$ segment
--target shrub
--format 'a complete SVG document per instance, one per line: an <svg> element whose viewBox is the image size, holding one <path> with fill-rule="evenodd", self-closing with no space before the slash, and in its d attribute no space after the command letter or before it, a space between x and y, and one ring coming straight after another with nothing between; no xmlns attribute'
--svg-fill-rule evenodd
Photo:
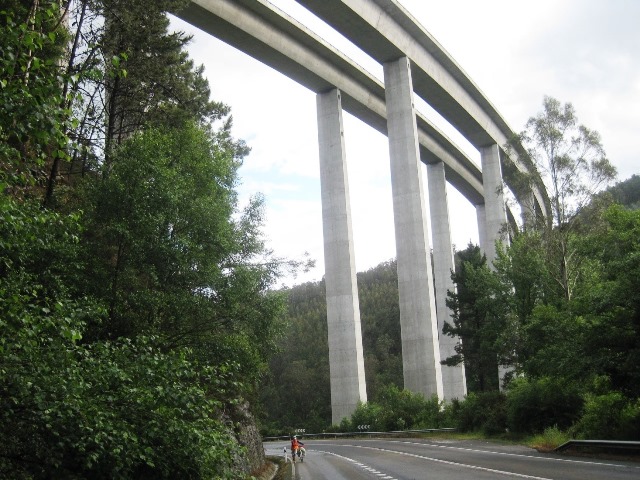
<svg viewBox="0 0 640 480"><path fill-rule="evenodd" d="M457 428L463 431L481 431L487 435L493 435L505 432L507 426L506 419L506 398L504 394L497 391L492 392L470 393L463 401L453 402L453 411L457 416Z"/></svg>
<svg viewBox="0 0 640 480"><path fill-rule="evenodd" d="M554 426L564 429L568 428L577 420L583 401L576 387L559 379L544 378L534 379L518 378L511 383L506 400L507 416L507 423L510 430L517 433L541 433L547 428Z"/></svg>
<svg viewBox="0 0 640 480"><path fill-rule="evenodd" d="M582 415L573 430L578 438L627 440L640 440L640 399L630 400L618 392L611 392L600 395L587 395Z"/></svg>
<svg viewBox="0 0 640 480"><path fill-rule="evenodd" d="M379 394L376 400L380 406L382 419L382 426L386 431L420 428L437 428L442 421L441 404L435 395L430 399L426 399L423 395L400 389L394 385L390 385L382 390Z"/></svg>
<svg viewBox="0 0 640 480"><path fill-rule="evenodd" d="M369 425L371 430L376 431L380 431L385 429L385 413L382 406L378 404L369 402L371 403L360 403L351 418L351 427L355 430L360 425Z"/></svg>

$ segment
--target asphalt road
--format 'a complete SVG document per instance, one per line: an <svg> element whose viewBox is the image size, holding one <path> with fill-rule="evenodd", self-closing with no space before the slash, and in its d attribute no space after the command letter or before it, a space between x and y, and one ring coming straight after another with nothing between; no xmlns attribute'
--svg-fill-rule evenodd
<svg viewBox="0 0 640 480"><path fill-rule="evenodd" d="M478 480L519 478L543 480L640 480L640 463L579 457L570 457L551 454L542 454L523 446L501 445L486 442L427 439L360 440L354 439L337 439L333 440L304 440L307 455L303 463L294 463L294 480L368 480L372 479L393 480L424 480L428 479L449 480ZM285 446L289 455L289 442L280 441L264 443L267 455L282 455Z"/></svg>

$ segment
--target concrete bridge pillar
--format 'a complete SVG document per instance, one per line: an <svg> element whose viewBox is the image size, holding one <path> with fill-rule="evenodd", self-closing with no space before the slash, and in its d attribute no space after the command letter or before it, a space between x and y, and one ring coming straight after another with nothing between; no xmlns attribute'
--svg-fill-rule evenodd
<svg viewBox="0 0 640 480"><path fill-rule="evenodd" d="M404 383L404 387L414 392L423 394L428 398L435 394L443 399L443 389L438 338L438 331L431 263L428 201L425 196L419 152L410 63L407 57L384 64L384 73L390 158L396 246Z"/></svg>
<svg viewBox="0 0 640 480"><path fill-rule="evenodd" d="M487 258L487 263L490 268L493 268L493 262L496 258L495 244L497 240L508 241L508 238L503 233L503 228L507 221L505 204L503 191L500 156L500 150L497 144L480 148L485 203L484 206L484 236L485 246L481 245Z"/></svg>
<svg viewBox="0 0 640 480"><path fill-rule="evenodd" d="M487 264L490 269L494 269L493 263L497 257L495 244L499 239L505 246L509 240L504 228L507 221L505 202L503 191L499 145L494 144L480 149L485 203L484 208L484 229L485 245L483 249L487 259ZM511 367L499 365L498 371L500 390L504 388L504 375L513 370Z"/></svg>
<svg viewBox="0 0 640 480"><path fill-rule="evenodd" d="M433 241L433 252L435 295L436 308L438 324L440 355L441 361L456 354L455 349L459 339L443 334L442 330L445 322L452 324L451 311L446 305L447 291L454 291L454 284L451 278L451 271L455 269L447 198L445 170L443 161L427 165L427 172ZM441 366L444 400L450 401L455 398L463 399L466 394L466 382L464 364L456 366Z"/></svg>
<svg viewBox="0 0 640 480"><path fill-rule="evenodd" d="M326 292L332 414L332 422L336 424L353 413L358 403L367 401L359 308L352 229L347 168L344 141L340 90L334 89L317 95L317 109L323 227Z"/></svg>
<svg viewBox="0 0 640 480"><path fill-rule="evenodd" d="M521 217L523 228L523 230L528 230L531 228L535 228L538 219L537 216L535 198L533 192L530 192L523 194L519 200L521 209Z"/></svg>

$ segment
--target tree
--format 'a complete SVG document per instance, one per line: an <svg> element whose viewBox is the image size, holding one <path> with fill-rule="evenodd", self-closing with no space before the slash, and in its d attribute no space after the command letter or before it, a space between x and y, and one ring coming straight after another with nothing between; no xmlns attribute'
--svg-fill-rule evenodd
<svg viewBox="0 0 640 480"><path fill-rule="evenodd" d="M567 300L556 288L544 259L544 245L539 234L529 232L516 236L510 247L496 262L497 273L504 285L510 287L512 300L503 302L509 308L511 321L505 337L515 349L515 364L519 373L531 380L545 378L560 379L568 385L578 386L581 392L588 391L605 378L610 388L633 398L638 395L639 375L636 366L638 358L638 296L632 279L638 274L636 241L638 212L614 205L604 212L600 210L598 220L592 222L592 230L580 238L571 239L580 271L571 300Z"/></svg>
<svg viewBox="0 0 640 480"><path fill-rule="evenodd" d="M210 100L210 89L202 66L196 67L184 49L191 38L180 32L168 32L169 22L166 12L183 8L186 4L185 0L137 0L133 2L117 0L80 0L69 4L66 21L73 29L70 44L58 69L63 80L59 88L64 92L61 106L67 111L72 110L76 118L74 124L66 126L65 133L74 141L77 148L69 149L70 162L53 161L49 168L45 204L55 205L54 188L63 178L69 184L75 182L77 177L96 172L102 163L110 163L113 149L132 134L148 126L178 128L190 120L204 125L222 122L221 132L229 132L231 127L230 108L220 102ZM247 151L243 141L234 141L234 147L240 151Z"/></svg>
<svg viewBox="0 0 640 480"><path fill-rule="evenodd" d="M448 292L447 305L451 310L453 323L445 323L443 333L450 336L459 337L461 341L455 348L457 354L444 360L443 364L453 366L464 362L468 392L484 392L499 389L498 367L501 350L499 344L500 334L504 329L506 318L506 306L495 298L498 287L497 277L487 266L485 256L481 254L479 247L470 244L466 249L458 253L459 263L452 275L456 290Z"/></svg>
<svg viewBox="0 0 640 480"><path fill-rule="evenodd" d="M4 7L0 13L0 183L9 187L13 196L32 196L45 185L47 165L59 158L67 158L68 132L72 119L66 106L62 85L60 81L58 64L67 35L61 24L61 11L54 2L8 2L15 4Z"/></svg>
<svg viewBox="0 0 640 480"><path fill-rule="evenodd" d="M261 199L257 196L243 212L238 210L236 196L237 172L245 147L231 137L229 120L218 128L194 104L172 104L167 95L157 104L147 103L151 117L140 122L112 152L117 159L108 175L100 175L104 163L99 140L92 147L95 161L84 170L84 181L59 184L65 163L88 154L80 134L100 129L99 94L106 69L124 77L125 71L109 59L109 68L95 59L99 48L83 41L99 39L85 16L103 3L90 0L75 2L88 29L75 36L68 63L63 53L67 38L63 12L55 1L5 2L0 13L0 358L0 439L12 438L0 446L0 477L14 478L246 478L238 464L243 458L234 430L241 413L236 406L253 393L272 349L283 304L281 295L268 292L282 265L263 247ZM179 55L185 96L203 104L208 87L197 72L192 75L185 55ZM139 8L143 2L124 2L117 6ZM93 102L76 99L75 93L87 95ZM87 45L86 55L75 47Z"/></svg>
<svg viewBox="0 0 640 480"><path fill-rule="evenodd" d="M367 271L358 273L358 289L360 308L365 369L367 377L367 398L376 399L381 391L391 385L403 388L402 352L397 284L397 266L395 260L382 263Z"/></svg>
<svg viewBox="0 0 640 480"><path fill-rule="evenodd" d="M176 129L149 129L125 141L113 154L109 175L89 179L85 196L88 234L85 240L87 261L92 275L90 279L83 279L87 291L108 306L108 322L92 332L96 339L131 337L144 333L163 335L167 348L190 347L199 353L203 362L214 364L235 356L243 368L240 373L248 388L257 381L274 346L273 339L280 329L277 320L284 306L282 296L268 291L278 275L278 266L265 249L261 234L261 199L257 198L242 212L238 209L235 189L240 161L235 151L220 143L212 132L192 123Z"/></svg>
<svg viewBox="0 0 640 480"><path fill-rule="evenodd" d="M576 229L578 215L591 201L594 195L605 187L616 177L616 170L606 157L599 134L578 123L574 107L569 103L562 105L559 101L550 97L545 97L543 103L543 111L528 120L525 130L515 139L526 147L529 156L542 178L551 198L552 211L544 228L551 264L556 267L552 271L566 298L571 298L578 271L570 240Z"/></svg>
<svg viewBox="0 0 640 480"><path fill-rule="evenodd" d="M582 255L589 258L591 263L591 274L576 295L573 309L580 317L584 341L583 352L589 364L586 370L596 375L606 376L611 383L612 390L621 392L631 398L640 398L640 298L637 287L637 280L640 273L640 211L627 209L615 204L603 213L604 227L601 231L593 231L580 242L579 250Z"/></svg>

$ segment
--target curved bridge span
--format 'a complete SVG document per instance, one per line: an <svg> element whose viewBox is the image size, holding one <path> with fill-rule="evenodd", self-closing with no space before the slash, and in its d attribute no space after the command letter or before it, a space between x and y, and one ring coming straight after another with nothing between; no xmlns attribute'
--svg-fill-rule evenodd
<svg viewBox="0 0 640 480"><path fill-rule="evenodd" d="M508 157L503 147L514 134L490 102L428 32L395 0L296 0L384 66L384 83L266 0L194 0L177 16L284 74L317 94L318 123L329 341L332 409L334 424L352 413L359 401L366 401L365 379L342 121L343 109L387 136L389 143L398 269L404 381L406 388L430 396L435 394L444 399L461 398L466 392L463 367L441 367L440 360L453 354L457 340L439 334L450 315L445 302L447 290L454 289L449 274L454 267L445 184L450 183L476 207L481 246L490 262L495 257L494 246L509 215L501 193L502 171L507 165L526 172L526 166L515 156ZM457 129L480 151L482 170L443 133L414 108L414 95L420 96ZM544 216L548 202L543 189L536 189L518 200ZM420 162L427 164L427 185L423 181Z"/></svg>

